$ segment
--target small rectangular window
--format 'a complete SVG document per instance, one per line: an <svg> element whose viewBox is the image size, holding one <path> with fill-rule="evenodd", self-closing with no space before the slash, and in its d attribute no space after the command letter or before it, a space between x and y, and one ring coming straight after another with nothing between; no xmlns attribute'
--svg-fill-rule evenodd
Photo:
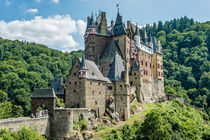
<svg viewBox="0 0 210 140"><path fill-rule="evenodd" d="M108 86L108 90L112 90L112 86Z"/></svg>
<svg viewBox="0 0 210 140"><path fill-rule="evenodd" d="M120 85L120 90L122 90L122 85Z"/></svg>

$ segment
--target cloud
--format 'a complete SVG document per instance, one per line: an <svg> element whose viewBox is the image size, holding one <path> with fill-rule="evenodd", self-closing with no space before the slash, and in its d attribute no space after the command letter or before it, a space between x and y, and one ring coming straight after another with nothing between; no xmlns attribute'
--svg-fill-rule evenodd
<svg viewBox="0 0 210 140"><path fill-rule="evenodd" d="M78 20L77 23L77 27L80 35L84 35L86 28L86 22L85 22L82 20Z"/></svg>
<svg viewBox="0 0 210 140"><path fill-rule="evenodd" d="M59 0L52 0L52 2L57 3L59 3Z"/></svg>
<svg viewBox="0 0 210 140"><path fill-rule="evenodd" d="M30 20L16 20L8 22L7 22L0 20L0 37L15 40L15 39L22 40L44 44L52 48L57 49L64 51L69 51L77 49L79 44L77 43L73 37L74 34L78 34L83 35L86 27L84 24L84 21L80 20L76 21L72 19L69 15L57 15L45 18L44 18L40 16L37 16Z"/></svg>
<svg viewBox="0 0 210 140"><path fill-rule="evenodd" d="M36 0L36 2L40 3L42 1L40 0Z"/></svg>
<svg viewBox="0 0 210 140"><path fill-rule="evenodd" d="M8 7L11 3L11 1L7 0L5 0L5 3Z"/></svg>
<svg viewBox="0 0 210 140"><path fill-rule="evenodd" d="M27 10L27 12L33 14L38 13L38 9L33 9L31 8Z"/></svg>

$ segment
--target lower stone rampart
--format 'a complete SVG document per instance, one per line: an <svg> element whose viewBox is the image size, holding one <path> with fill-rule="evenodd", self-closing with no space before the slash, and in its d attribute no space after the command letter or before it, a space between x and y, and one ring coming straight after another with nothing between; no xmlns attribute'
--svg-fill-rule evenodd
<svg viewBox="0 0 210 140"><path fill-rule="evenodd" d="M88 118L88 109L86 108L65 108L63 109L55 109L50 116L51 117L44 117L34 118L26 117L16 118L10 119L0 120L0 129L5 128L10 131L17 131L22 128L25 127L27 127L36 128L39 134L42 135L46 136L48 138L53 138L60 139L66 134L72 131L73 129L73 120L79 120L77 119L81 116L83 116L83 118L87 120Z"/></svg>
<svg viewBox="0 0 210 140"><path fill-rule="evenodd" d="M50 137L50 122L48 117L33 118L27 117L20 117L22 118L17 118L2 120L0 120L0 129L5 128L8 130L13 131L17 131L22 128L25 127L27 127L36 128L39 134L41 135L45 135L46 137Z"/></svg>

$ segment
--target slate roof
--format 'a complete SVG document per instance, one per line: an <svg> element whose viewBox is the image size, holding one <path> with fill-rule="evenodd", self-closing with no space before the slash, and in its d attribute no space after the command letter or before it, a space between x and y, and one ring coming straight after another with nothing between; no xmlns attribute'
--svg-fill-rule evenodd
<svg viewBox="0 0 210 140"><path fill-rule="evenodd" d="M153 45L153 52L158 52L158 46L155 36L151 36L151 38Z"/></svg>
<svg viewBox="0 0 210 140"><path fill-rule="evenodd" d="M87 69L85 58L85 55L83 55L80 65L80 69Z"/></svg>
<svg viewBox="0 0 210 140"><path fill-rule="evenodd" d="M121 20L119 12L118 12L115 23L114 28L114 35L120 35L127 34L125 26L122 22L122 20Z"/></svg>
<svg viewBox="0 0 210 140"><path fill-rule="evenodd" d="M118 53L116 53L116 54L113 61L110 69L108 74L108 78L112 81L122 81L122 75L124 70L125 72L125 67L123 63L124 61Z"/></svg>
<svg viewBox="0 0 210 140"><path fill-rule="evenodd" d="M102 73L100 71L98 67L95 63L94 61L89 60L85 59L86 66L87 68L86 79L95 80L110 82L108 78L104 77ZM80 57L80 62L81 64L82 60Z"/></svg>
<svg viewBox="0 0 210 140"><path fill-rule="evenodd" d="M34 93L33 91L31 98L56 98L55 92L54 92L53 88L49 88L47 89L34 89Z"/></svg>
<svg viewBox="0 0 210 140"><path fill-rule="evenodd" d="M55 93L58 94L63 95L64 93L64 89L62 83L63 85L62 81L63 82L62 78L58 78L56 74L54 77L54 78L51 83L50 88L53 88Z"/></svg>
<svg viewBox="0 0 210 140"><path fill-rule="evenodd" d="M133 66L132 69L133 70L139 70L140 68L137 62L138 61L135 61Z"/></svg>
<svg viewBox="0 0 210 140"><path fill-rule="evenodd" d="M117 42L117 41L112 39L112 41L111 39L108 45L102 55L99 61L100 62L107 62L112 63L114 59L116 53L118 53L122 58L122 53Z"/></svg>

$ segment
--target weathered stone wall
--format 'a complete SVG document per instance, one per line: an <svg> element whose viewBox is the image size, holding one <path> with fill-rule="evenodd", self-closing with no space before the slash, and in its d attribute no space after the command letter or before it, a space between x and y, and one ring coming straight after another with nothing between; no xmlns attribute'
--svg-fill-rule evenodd
<svg viewBox="0 0 210 140"><path fill-rule="evenodd" d="M76 61L68 76L67 75L66 89L65 104L67 108L85 108L86 104L85 95L85 79L79 79L79 68L80 66L79 59L76 59Z"/></svg>
<svg viewBox="0 0 210 140"><path fill-rule="evenodd" d="M110 40L110 38L106 36L93 35L89 35L87 39L85 41L85 53L86 59L94 61L97 63L98 56L99 58L102 54L104 50L107 46Z"/></svg>
<svg viewBox="0 0 210 140"><path fill-rule="evenodd" d="M83 116L85 120L88 120L88 108L67 108L65 109L69 110L73 112L73 120L78 120L81 115Z"/></svg>
<svg viewBox="0 0 210 140"><path fill-rule="evenodd" d="M73 129L73 111L72 111L68 109L57 109L53 111L53 114L51 118L50 116L51 128L50 130L51 136L52 137L56 139L62 138L66 134L72 131Z"/></svg>
<svg viewBox="0 0 210 140"><path fill-rule="evenodd" d="M50 136L50 122L48 117L32 118L26 117L22 117L20 118L8 119L4 120L0 120L0 129L3 128L5 128L11 131L17 131L25 126L26 127L36 128L37 130L40 135L44 135L49 138Z"/></svg>
<svg viewBox="0 0 210 140"><path fill-rule="evenodd" d="M85 108L90 108L95 111L97 116L99 117L103 115L104 115L105 109L105 104L107 92L106 91L106 86L107 88L106 82L99 81L93 80L86 80L85 85L85 92L86 104Z"/></svg>
<svg viewBox="0 0 210 140"><path fill-rule="evenodd" d="M129 87L126 86L129 86L124 84L126 83L122 82L115 82L115 109L119 114L119 115L120 120L127 120L130 116L130 96L129 91L130 91Z"/></svg>
<svg viewBox="0 0 210 140"><path fill-rule="evenodd" d="M163 76L164 78L163 71L163 66L162 55L158 53L154 53L153 56L152 61L153 59L153 77L155 80L160 79L163 81Z"/></svg>

